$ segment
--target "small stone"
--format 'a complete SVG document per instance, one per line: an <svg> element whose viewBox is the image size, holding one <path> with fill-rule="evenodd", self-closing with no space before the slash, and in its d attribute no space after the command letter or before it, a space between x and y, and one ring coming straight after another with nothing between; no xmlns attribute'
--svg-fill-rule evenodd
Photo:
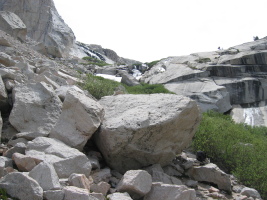
<svg viewBox="0 0 267 200"><path fill-rule="evenodd" d="M106 196L111 186L106 182L100 182L97 184L92 184L90 188L91 191L96 193L100 193L104 195L105 196Z"/></svg>

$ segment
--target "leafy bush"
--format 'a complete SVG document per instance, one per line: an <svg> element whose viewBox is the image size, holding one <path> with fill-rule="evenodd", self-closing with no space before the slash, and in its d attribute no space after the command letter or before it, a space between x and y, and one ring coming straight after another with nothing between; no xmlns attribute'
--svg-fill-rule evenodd
<svg viewBox="0 0 267 200"><path fill-rule="evenodd" d="M88 74L85 80L81 83L80 84L81 87L86 90L97 99L99 99L104 96L106 96L113 95L116 90L125 90L125 93L134 94L143 94L162 93L172 93L166 89L163 85L159 84L151 85L143 83L141 85L133 86L128 86L112 80L106 79L105 78Z"/></svg>
<svg viewBox="0 0 267 200"><path fill-rule="evenodd" d="M200 150L205 151L212 161L218 164L222 169L226 170L230 173L232 173L245 185L255 188L261 192L263 196L267 197L267 135L266 137L267 127L253 127L242 124L237 124L232 120L230 116L225 115L210 111L211 112L204 113L201 123L198 130L195 135L193 142L193 146L195 150Z"/></svg>
<svg viewBox="0 0 267 200"><path fill-rule="evenodd" d="M80 84L82 88L86 90L97 99L99 99L104 96L113 95L116 88L120 86L121 84L115 81L109 80L102 77L96 76L90 74L89 73L83 83Z"/></svg>
<svg viewBox="0 0 267 200"><path fill-rule="evenodd" d="M85 65L91 65L89 64L96 65L100 66L100 67L109 65L109 64L103 61L96 58L91 57L87 56L89 57L83 57L82 59L88 62L84 63L81 63Z"/></svg>
<svg viewBox="0 0 267 200"><path fill-rule="evenodd" d="M0 191L0 200L7 200L8 198L8 196L6 190L1 188Z"/></svg>
<svg viewBox="0 0 267 200"><path fill-rule="evenodd" d="M150 69L159 62L160 62L160 60L156 60L148 63L144 63L147 64L149 69Z"/></svg>
<svg viewBox="0 0 267 200"><path fill-rule="evenodd" d="M171 93L170 91L165 88L162 84L151 84L142 83L140 84L141 85L131 86L124 85L128 92L128 93L133 94L145 94L162 93Z"/></svg>

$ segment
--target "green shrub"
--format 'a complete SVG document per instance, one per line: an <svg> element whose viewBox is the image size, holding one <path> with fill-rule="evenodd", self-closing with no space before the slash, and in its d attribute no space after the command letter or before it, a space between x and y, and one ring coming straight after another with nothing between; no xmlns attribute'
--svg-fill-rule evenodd
<svg viewBox="0 0 267 200"><path fill-rule="evenodd" d="M151 84L141 83L140 85L132 86L130 86L124 85L128 92L128 93L133 94L145 94L162 93L173 93L171 92L165 88L162 84Z"/></svg>
<svg viewBox="0 0 267 200"><path fill-rule="evenodd" d="M88 74L86 78L83 83L80 84L82 88L86 90L97 99L99 99L104 96L113 95L116 88L121 85L121 84L115 81L110 80L105 78Z"/></svg>
<svg viewBox="0 0 267 200"><path fill-rule="evenodd" d="M135 86L128 86L112 80L106 79L105 78L88 74L87 76L80 85L82 88L86 90L97 99L99 99L104 96L114 95L114 91L121 90L126 90L123 92L127 93L132 94L142 94L163 93L173 93L168 90L162 85L160 84L151 85L143 83L139 85Z"/></svg>
<svg viewBox="0 0 267 200"><path fill-rule="evenodd" d="M204 63L211 62L211 59L209 58L200 58L197 60L195 60L199 63Z"/></svg>
<svg viewBox="0 0 267 200"><path fill-rule="evenodd" d="M89 64L94 65L100 66L100 67L109 65L109 64L103 61L96 58L91 57L87 56L89 57L83 57L82 59L88 62L84 63L80 63L84 65L91 65Z"/></svg>
<svg viewBox="0 0 267 200"><path fill-rule="evenodd" d="M8 196L6 190L1 188L0 191L0 200L7 200L8 198Z"/></svg>
<svg viewBox="0 0 267 200"><path fill-rule="evenodd" d="M236 124L229 116L210 111L211 112L204 113L201 123L198 130L195 135L193 142L193 146L196 151L199 150L205 151L212 161L219 165L223 169L233 174L245 185L255 188L263 194L261 195L267 197L267 135L266 137L267 127L253 127L242 124Z"/></svg>
<svg viewBox="0 0 267 200"><path fill-rule="evenodd" d="M150 69L159 62L161 61L159 60L155 60L157 61L148 62L150 63L144 63L147 64L149 69Z"/></svg>

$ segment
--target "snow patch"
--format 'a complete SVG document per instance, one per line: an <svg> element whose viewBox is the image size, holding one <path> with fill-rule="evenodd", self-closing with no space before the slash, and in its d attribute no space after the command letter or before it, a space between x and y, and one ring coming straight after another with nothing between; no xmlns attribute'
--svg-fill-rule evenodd
<svg viewBox="0 0 267 200"><path fill-rule="evenodd" d="M94 75L99 76L107 79L114 80L114 81L121 82L122 77L117 77L113 75L101 74L96 74Z"/></svg>

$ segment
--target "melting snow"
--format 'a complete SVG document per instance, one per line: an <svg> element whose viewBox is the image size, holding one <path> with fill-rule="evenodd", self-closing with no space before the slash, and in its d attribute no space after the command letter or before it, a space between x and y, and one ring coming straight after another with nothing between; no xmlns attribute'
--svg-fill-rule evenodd
<svg viewBox="0 0 267 200"><path fill-rule="evenodd" d="M99 76L107 79L114 80L114 81L121 82L122 77L117 77L113 75L101 74L96 74L94 75Z"/></svg>

